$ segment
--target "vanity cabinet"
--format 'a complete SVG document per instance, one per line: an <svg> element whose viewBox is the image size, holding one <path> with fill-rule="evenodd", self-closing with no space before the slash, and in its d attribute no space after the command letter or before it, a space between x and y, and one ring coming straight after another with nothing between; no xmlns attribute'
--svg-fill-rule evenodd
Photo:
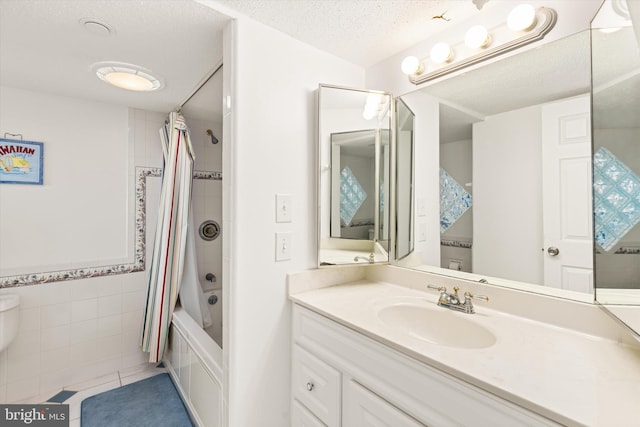
<svg viewBox="0 0 640 427"><path fill-rule="evenodd" d="M425 364L365 335L294 303L293 309L292 382L291 426L296 427L308 426L353 427L490 426L559 426L555 422Z"/></svg>

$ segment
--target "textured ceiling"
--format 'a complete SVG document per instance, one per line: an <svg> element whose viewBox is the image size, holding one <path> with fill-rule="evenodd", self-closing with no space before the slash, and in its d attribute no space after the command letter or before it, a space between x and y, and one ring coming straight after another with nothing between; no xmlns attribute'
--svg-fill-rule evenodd
<svg viewBox="0 0 640 427"><path fill-rule="evenodd" d="M229 18L196 1L187 0L0 0L0 85L122 104L154 111L170 111L187 98L222 58L222 29ZM470 17L504 1L496 0L302 0L215 0L220 5L247 15L305 42L357 64L368 66L379 62L441 31ZM548 99L548 94L542 90L568 95L587 90L589 83L573 70L584 70L590 67L584 41L577 47L567 40L557 44L555 48L530 51L513 64L502 60L496 67L483 67L469 74L473 76L463 82L445 81L431 88L432 94L485 116L516 107L524 103ZM134 63L154 71L165 79L166 87L159 92L139 94L110 87L97 79L89 69L98 61L116 61ZM611 118L621 116L611 106L633 101L626 94L638 86L635 76L629 75L602 96ZM636 56L612 54L608 60L595 65L603 82L625 70L637 69ZM108 37L93 34L85 30L79 22L81 18L93 18L111 25L115 31ZM629 33L619 32L594 42L603 44L602 51L616 52L610 47L634 43ZM443 14L450 22L431 18ZM635 111L628 108L625 116L632 117Z"/></svg>
<svg viewBox="0 0 640 427"><path fill-rule="evenodd" d="M169 112L180 104L198 85L203 78L222 60L222 26L230 19L208 7L190 0L0 0L0 85L125 105L155 111ZM97 79L91 69L92 64L103 61L115 61L135 64L148 69L162 77L166 84L164 89L151 93L136 93L112 87ZM111 36L98 35L85 30L79 21L83 18L96 19L110 25L114 30Z"/></svg>
<svg viewBox="0 0 640 427"><path fill-rule="evenodd" d="M303 0L216 0L216 2L290 35L295 38L356 64L366 67L373 65L445 29L450 23L441 19L431 19L435 16L444 14L451 23L458 23L478 13L478 7L484 5L488 0Z"/></svg>

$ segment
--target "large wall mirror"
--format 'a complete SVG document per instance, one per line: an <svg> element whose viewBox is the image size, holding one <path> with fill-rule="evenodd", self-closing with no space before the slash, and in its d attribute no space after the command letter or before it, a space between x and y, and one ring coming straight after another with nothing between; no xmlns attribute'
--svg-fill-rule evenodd
<svg viewBox="0 0 640 427"><path fill-rule="evenodd" d="M414 144L415 250L396 264L431 272L591 302L594 294L591 160L590 39L588 30L488 64L471 71L438 81L400 97L414 114ZM399 163L398 170L412 166Z"/></svg>
<svg viewBox="0 0 640 427"><path fill-rule="evenodd" d="M318 262L319 266L346 264L387 262L389 258L390 174L391 139L391 95L387 93L344 88L321 84L318 90L319 114L318 162L319 254Z"/></svg>
<svg viewBox="0 0 640 427"><path fill-rule="evenodd" d="M596 245L595 265L596 300L634 329L640 332L640 283L640 216L640 36L637 28L640 23L640 2L606 1L592 24L593 101L595 235Z"/></svg>

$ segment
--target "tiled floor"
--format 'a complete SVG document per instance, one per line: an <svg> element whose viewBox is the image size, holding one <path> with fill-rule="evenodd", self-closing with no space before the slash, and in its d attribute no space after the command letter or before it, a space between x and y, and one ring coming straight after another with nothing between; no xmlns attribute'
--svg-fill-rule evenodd
<svg viewBox="0 0 640 427"><path fill-rule="evenodd" d="M61 403L69 405L70 427L80 427L81 403L85 398L113 389L166 372L165 367L156 367L156 363L147 365L142 365L115 373L82 383L69 386L63 389L77 392ZM45 396L39 396L25 403L47 403L56 404L49 401L57 393L49 393Z"/></svg>

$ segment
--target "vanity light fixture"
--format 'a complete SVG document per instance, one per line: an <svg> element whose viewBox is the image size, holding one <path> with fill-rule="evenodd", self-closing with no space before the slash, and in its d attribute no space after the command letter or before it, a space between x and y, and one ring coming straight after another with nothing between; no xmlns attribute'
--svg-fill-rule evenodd
<svg viewBox="0 0 640 427"><path fill-rule="evenodd" d="M160 78L152 74L152 72L136 65L116 62L103 62L92 65L97 77L103 81L116 87L132 91L145 92L155 91L163 88L164 84Z"/></svg>
<svg viewBox="0 0 640 427"><path fill-rule="evenodd" d="M523 4L514 8L508 15L506 22L490 29L477 25L472 27L466 32L464 41L451 46L443 42L438 43L431 49L429 57L422 60L414 56L407 57L402 61L401 68L403 73L407 74L411 83L417 85L437 78L529 44L543 39L555 25L558 16L554 9L542 7L535 9L531 5ZM454 51L456 57L454 61Z"/></svg>

